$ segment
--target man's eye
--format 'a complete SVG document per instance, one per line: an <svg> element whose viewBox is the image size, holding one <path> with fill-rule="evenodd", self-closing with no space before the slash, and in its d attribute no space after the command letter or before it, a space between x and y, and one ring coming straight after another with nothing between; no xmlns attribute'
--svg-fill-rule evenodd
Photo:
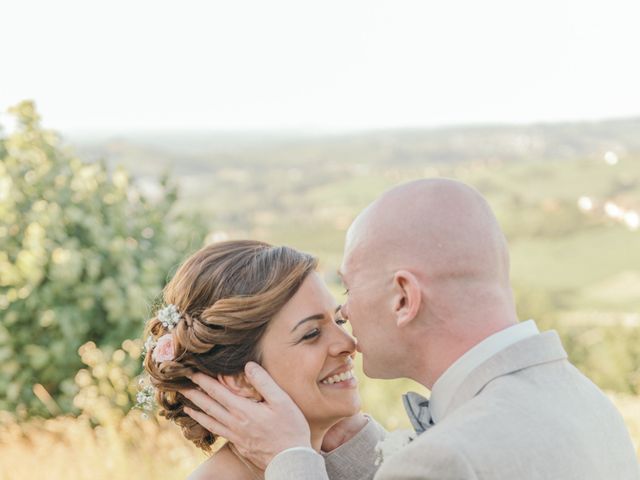
<svg viewBox="0 0 640 480"><path fill-rule="evenodd" d="M308 340L316 337L320 334L320 330L316 328L308 333L302 337L302 340Z"/></svg>

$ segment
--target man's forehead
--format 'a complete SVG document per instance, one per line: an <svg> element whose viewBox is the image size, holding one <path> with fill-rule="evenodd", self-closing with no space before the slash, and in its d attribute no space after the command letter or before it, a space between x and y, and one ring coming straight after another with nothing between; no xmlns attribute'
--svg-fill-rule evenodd
<svg viewBox="0 0 640 480"><path fill-rule="evenodd" d="M353 244L355 240L356 234L356 226L354 221L349 228L346 233L344 247L344 257L346 257Z"/></svg>
<svg viewBox="0 0 640 480"><path fill-rule="evenodd" d="M338 275L343 279L346 277L350 276L357 267L358 252L359 248L355 243L351 243L346 246L342 260L342 263L338 270Z"/></svg>
<svg viewBox="0 0 640 480"><path fill-rule="evenodd" d="M337 274L341 280L344 280L347 270L347 266L345 262L345 261L344 257L342 263L340 266L337 271Z"/></svg>
<svg viewBox="0 0 640 480"><path fill-rule="evenodd" d="M354 220L351 224L346 233L344 251L342 265L339 270L339 275L343 278L347 275L351 274L358 266L366 245L371 240L367 238L367 233L376 201L364 209Z"/></svg>
<svg viewBox="0 0 640 480"><path fill-rule="evenodd" d="M369 205L358 214L349 227L346 233L346 244L348 245L354 242L366 232L367 224L371 222L371 218L375 216L376 206L377 202L374 202Z"/></svg>

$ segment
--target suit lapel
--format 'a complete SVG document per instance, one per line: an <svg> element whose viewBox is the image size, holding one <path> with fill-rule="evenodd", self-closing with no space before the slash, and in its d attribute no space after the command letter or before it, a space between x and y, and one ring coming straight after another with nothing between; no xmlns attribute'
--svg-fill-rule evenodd
<svg viewBox="0 0 640 480"><path fill-rule="evenodd" d="M490 382L496 378L513 373L517 371L537 365L566 359L567 355L556 331L548 331L519 341L513 344L489 359L474 369L454 394L452 400L442 416L443 420L450 413L475 396Z"/></svg>

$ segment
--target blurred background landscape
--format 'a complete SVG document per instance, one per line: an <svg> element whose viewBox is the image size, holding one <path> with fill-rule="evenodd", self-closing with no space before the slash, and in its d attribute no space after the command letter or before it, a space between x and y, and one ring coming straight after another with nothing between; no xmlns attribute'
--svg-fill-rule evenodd
<svg viewBox="0 0 640 480"><path fill-rule="evenodd" d="M640 459L640 94L640 64L637 60L639 3L634 0L449 1L441 2L368 0L308 2L290 0L218 2L146 0L102 2L23 0L4 7L0 43L4 47L0 92L0 480L110 480L136 477L163 480L184 478L206 457L185 441L175 426L134 409L141 367L142 331L166 282L184 258L206 243L246 237L296 247L319 256L321 272L340 302L342 294L335 271L340 264L345 231L358 212L387 188L415 178L444 176L470 183L488 198L508 238L512 259L512 278L520 319L534 318L541 329L557 329L573 363L606 392L622 413ZM389 429L409 427L399 397L408 389L429 393L410 381L370 381L359 371L364 408Z"/></svg>
<svg viewBox="0 0 640 480"><path fill-rule="evenodd" d="M23 102L13 109L18 128L0 139L0 206L0 308L1 408L0 457L3 479L67 476L70 462L76 479L97 471L122 478L131 474L179 479L204 457L182 439L178 429L131 410L138 388L142 328L162 287L182 259L206 242L237 238L254 238L295 247L319 255L323 275L339 299L342 295L337 276L345 230L358 212L384 190L400 182L422 177L445 176L468 182L487 196L507 235L512 253L512 277L521 319L534 318L542 329L557 328L573 362L612 397L624 415L638 449L640 432L640 119L587 123L371 131L338 135L246 133L233 135L164 132L121 136L63 138L41 127L33 102ZM360 372L364 408L391 429L408 426L399 398L406 389L424 390L411 382L369 380ZM158 448L172 452L159 463Z"/></svg>

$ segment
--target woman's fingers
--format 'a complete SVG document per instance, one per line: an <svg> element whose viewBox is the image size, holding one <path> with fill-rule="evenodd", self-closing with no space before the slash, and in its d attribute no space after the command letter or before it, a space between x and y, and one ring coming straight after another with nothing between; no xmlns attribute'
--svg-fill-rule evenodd
<svg viewBox="0 0 640 480"><path fill-rule="evenodd" d="M185 389L185 396L200 408L203 412L186 411L190 416L208 430L229 440L255 464L265 466L279 453L291 447L311 447L310 438L310 430L307 420L294 402L274 381L265 370L255 363L249 363L245 370L249 381L266 401L257 403L233 393L217 380L201 373L196 373L189 378L203 390Z"/></svg>
<svg viewBox="0 0 640 480"><path fill-rule="evenodd" d="M244 397L240 397L229 390L216 379L202 373L195 373L190 378L196 384L207 394L211 397L216 399L221 405L231 412L240 411L245 413L251 410L255 403ZM282 390L265 370L261 366L254 362L249 362L245 367L245 372L249 381L268 405L287 403L287 401L291 402L287 394Z"/></svg>
<svg viewBox="0 0 640 480"><path fill-rule="evenodd" d="M183 409L191 418L213 434L220 436L236 444L239 440L234 434L234 433L214 418L202 412L186 407Z"/></svg>
<svg viewBox="0 0 640 480"><path fill-rule="evenodd" d="M289 398L287 394L281 389L267 372L261 366L254 362L248 362L245 367L245 373L249 381L266 402L268 404L273 404L286 402Z"/></svg>
<svg viewBox="0 0 640 480"><path fill-rule="evenodd" d="M215 400L226 409L232 412L236 410L244 411L247 408L251 408L250 405L255 403L248 399L237 395L232 392L223 385L216 379L205 374L197 372L189 378L196 384L210 397Z"/></svg>
<svg viewBox="0 0 640 480"><path fill-rule="evenodd" d="M205 414L215 419L219 423L228 427L233 424L233 418L229 412L213 398L206 393L195 389L186 389L179 392L196 405Z"/></svg>

